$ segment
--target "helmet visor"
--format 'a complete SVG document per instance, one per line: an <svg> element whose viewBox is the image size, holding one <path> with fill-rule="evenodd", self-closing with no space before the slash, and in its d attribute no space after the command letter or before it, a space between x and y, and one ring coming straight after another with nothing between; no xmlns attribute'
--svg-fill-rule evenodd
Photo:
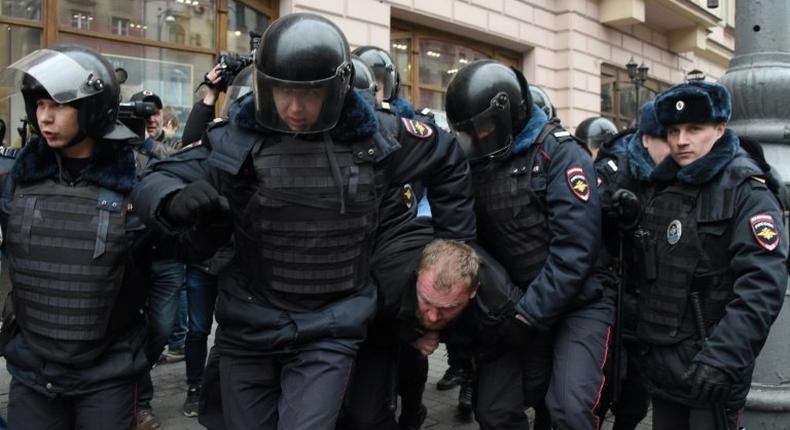
<svg viewBox="0 0 790 430"><path fill-rule="evenodd" d="M245 85L230 85L227 89L223 103L220 113L220 118L228 118L231 104L235 101L248 93L252 92L252 87Z"/></svg>
<svg viewBox="0 0 790 430"><path fill-rule="evenodd" d="M272 77L257 70L254 85L257 121L266 128L285 133L315 133L332 129L339 119L347 92L350 88L350 65L346 64L347 67L340 66L336 75L325 79L314 81L289 81Z"/></svg>
<svg viewBox="0 0 790 430"><path fill-rule="evenodd" d="M48 49L39 49L8 66L6 70L0 75L0 97L5 98L17 91L21 87L23 78L27 75L35 79L52 98L55 102L63 104L84 98L101 92L107 83L103 82L95 71L88 70L71 58L63 53Z"/></svg>
<svg viewBox="0 0 790 430"><path fill-rule="evenodd" d="M467 120L452 124L451 127L455 134L459 143L469 160L476 160L496 155L509 148L512 143L512 127L510 115L510 104L509 99L503 91L492 98L490 107L482 112Z"/></svg>
<svg viewBox="0 0 790 430"><path fill-rule="evenodd" d="M384 99L388 101L395 97L394 90L396 82L395 68L393 64L390 63L385 65L377 65L372 67L376 81L383 91Z"/></svg>

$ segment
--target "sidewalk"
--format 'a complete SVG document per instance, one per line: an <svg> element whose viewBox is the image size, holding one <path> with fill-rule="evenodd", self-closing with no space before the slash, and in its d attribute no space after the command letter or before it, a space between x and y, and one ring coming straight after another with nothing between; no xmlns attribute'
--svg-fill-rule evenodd
<svg viewBox="0 0 790 430"><path fill-rule="evenodd" d="M153 370L152 377L155 387L155 398L153 402L154 411L162 421L164 430L203 430L195 418L186 418L181 412L186 393L185 378L185 365L183 361L176 363L159 365ZM467 421L457 414L457 404L458 388L448 391L436 391L436 382L440 379L447 367L443 345L431 357L429 361L430 365L428 379L424 396L424 402L428 410L428 416L423 426L424 429L437 430L453 429L470 430L479 428L473 420ZM5 416L8 399L8 389L10 378L5 368L5 361L0 358L0 413ZM651 425L648 417L638 428L638 430L649 430ZM604 424L603 429L611 430L611 418Z"/></svg>

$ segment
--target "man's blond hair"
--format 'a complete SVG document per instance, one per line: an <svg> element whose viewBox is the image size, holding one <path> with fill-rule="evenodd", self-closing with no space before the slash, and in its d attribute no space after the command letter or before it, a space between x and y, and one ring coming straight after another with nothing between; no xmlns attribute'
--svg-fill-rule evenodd
<svg viewBox="0 0 790 430"><path fill-rule="evenodd" d="M432 271L435 275L434 288L439 291L448 291L454 284L464 284L469 292L477 290L479 282L479 276L480 258L472 248L464 243L452 240L436 239L424 247L418 267L417 273Z"/></svg>

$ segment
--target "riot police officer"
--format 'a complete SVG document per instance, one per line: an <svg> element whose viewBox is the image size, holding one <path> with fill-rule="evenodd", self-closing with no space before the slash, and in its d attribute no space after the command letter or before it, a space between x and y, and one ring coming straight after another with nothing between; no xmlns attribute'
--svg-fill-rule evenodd
<svg viewBox="0 0 790 430"><path fill-rule="evenodd" d="M639 128L622 132L601 146L595 164L601 197L603 214L603 235L606 248L602 254L608 263L619 275L620 291L618 318L616 322L612 359L608 368L607 382L601 398L602 407L598 413L602 421L610 407L616 418L614 428L618 430L633 430L647 414L649 403L649 396L643 381L639 360L639 344L636 338L636 323L638 316L638 293L642 280L637 277L634 268L636 262L631 258L638 254L634 236L641 236L643 231L638 226L641 211L640 202L648 202L650 195L650 175L657 164L664 160L670 151L666 139L666 131L656 119L654 102L650 101L641 106Z"/></svg>
<svg viewBox="0 0 790 430"><path fill-rule="evenodd" d="M547 389L546 401L554 429L592 429L597 427L596 409L598 393L603 383L602 365L606 355L614 303L612 291L605 287L594 266L600 243L600 208L592 162L584 147L554 121L549 121L544 112L533 105L527 81L521 73L498 63L486 60L473 63L460 70L449 84L446 99L448 121L471 162L480 243L506 268L514 283L524 291L515 309L515 317L536 332L526 347L513 349L479 368L476 417L482 428L529 428L522 405L540 400ZM538 384L523 389L521 380ZM531 392L536 399L524 399L524 391Z"/></svg>
<svg viewBox="0 0 790 430"><path fill-rule="evenodd" d="M787 281L787 237L778 200L766 184L765 171L741 148L737 135L725 126L731 114L731 97L726 87L713 82L691 81L674 86L655 99L657 119L666 129L671 154L650 173L655 189L653 198L647 203L642 224L653 240L654 265L643 270L648 282L641 289L638 336L649 347L641 360L653 402L653 423L655 429L736 429L739 412L744 404L756 358L781 307Z"/></svg>
<svg viewBox="0 0 790 430"><path fill-rule="evenodd" d="M575 133L576 137L586 143L592 154L595 159L601 146L606 142L612 139L618 132L616 125L608 119L603 117L591 117L582 121L577 127Z"/></svg>
<svg viewBox="0 0 790 430"><path fill-rule="evenodd" d="M12 286L3 326L3 351L11 377L8 410L11 428L39 429L60 428L103 429L133 427L136 382L147 367L142 310L148 277L150 247L142 224L128 208L128 196L136 182L134 159L129 141L137 136L117 121L120 90L112 65L96 52L75 46L38 50L9 66L7 72L17 72L22 78L21 90L28 117L37 134L19 153L13 167L2 174L2 221Z"/></svg>
<svg viewBox="0 0 790 430"><path fill-rule="evenodd" d="M210 127L200 145L154 167L135 192L134 202L148 222L164 230L187 228L205 212L229 209L234 227L235 257L221 275L216 314L219 324L216 347L219 352L223 410L228 428L330 429L334 426L354 357L376 305L376 290L369 281L369 254L373 246L381 197L393 185L421 179L432 188L434 221L439 236L471 241L476 236L467 163L453 141L438 139L434 127L417 121L376 114L352 89L353 71L348 44L342 32L327 19L312 14L296 13L279 18L267 30L256 53L254 91L232 104L228 121Z"/></svg>
<svg viewBox="0 0 790 430"><path fill-rule="evenodd" d="M556 110L547 93L543 89L539 87L534 85L530 85L530 91L533 102L540 109L544 112L549 120L553 119L557 117Z"/></svg>

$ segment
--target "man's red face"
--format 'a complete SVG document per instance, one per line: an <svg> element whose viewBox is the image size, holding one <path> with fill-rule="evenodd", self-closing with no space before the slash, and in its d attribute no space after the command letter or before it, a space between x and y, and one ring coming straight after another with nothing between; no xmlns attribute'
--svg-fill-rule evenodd
<svg viewBox="0 0 790 430"><path fill-rule="evenodd" d="M474 296L475 292L470 292L468 286L461 283L452 285L448 290L442 291L435 288L436 274L432 271L419 272L417 279L417 317L423 328L435 331L440 330L453 321L459 318L463 311Z"/></svg>

